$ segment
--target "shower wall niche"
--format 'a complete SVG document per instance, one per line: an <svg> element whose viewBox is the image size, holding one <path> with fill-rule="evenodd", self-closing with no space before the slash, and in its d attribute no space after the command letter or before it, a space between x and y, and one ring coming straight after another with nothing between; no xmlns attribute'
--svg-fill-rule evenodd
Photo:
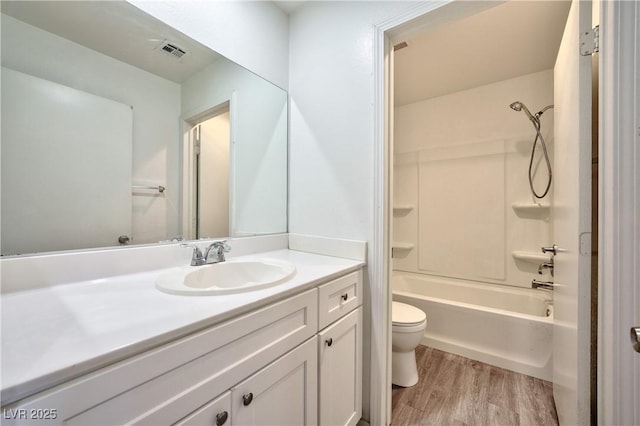
<svg viewBox="0 0 640 426"><path fill-rule="evenodd" d="M532 278L551 279L547 272L538 276L538 265L549 258L541 253L540 246L552 244L552 222L550 206L554 189L542 200L534 199L529 189L528 176L529 158L535 132L525 114L512 111L508 106L515 101L522 101L534 112L553 103L553 70L546 70L401 106L395 107L394 168L393 268L397 270L522 287L530 287ZM547 171L539 148L534 159L535 186L543 190L546 184ZM553 145L553 109L541 116L543 134L551 154Z"/></svg>

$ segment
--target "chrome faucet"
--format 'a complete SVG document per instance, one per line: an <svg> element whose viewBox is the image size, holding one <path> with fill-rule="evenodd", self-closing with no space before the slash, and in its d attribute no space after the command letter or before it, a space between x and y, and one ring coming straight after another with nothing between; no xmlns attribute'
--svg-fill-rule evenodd
<svg viewBox="0 0 640 426"><path fill-rule="evenodd" d="M538 268L538 274L543 274L544 269L549 269L552 277L553 275L554 277L554 266L553 257L550 261L540 264Z"/></svg>
<svg viewBox="0 0 640 426"><path fill-rule="evenodd" d="M199 266L207 264L213 264L226 261L225 260L224 252L230 252L231 248L224 239L223 241L217 241L210 244L206 249L204 253L194 244L181 244L181 247L189 247L193 249L193 253L190 265L193 266Z"/></svg>
<svg viewBox="0 0 640 426"><path fill-rule="evenodd" d="M226 240L222 240L213 243L208 246L204 254L205 263L210 264L223 262L226 260L224 253L230 251L231 247L227 244Z"/></svg>

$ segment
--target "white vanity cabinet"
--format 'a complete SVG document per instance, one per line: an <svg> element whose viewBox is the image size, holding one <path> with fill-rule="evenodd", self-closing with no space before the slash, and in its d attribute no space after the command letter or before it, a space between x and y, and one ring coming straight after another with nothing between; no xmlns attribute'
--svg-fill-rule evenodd
<svg viewBox="0 0 640 426"><path fill-rule="evenodd" d="M317 290L315 288L214 326L75 379L3 408L3 425L24 424L63 424L71 426L144 424L151 425L163 425L174 424L230 390L236 385L309 339L315 344L317 329ZM54 415L43 419L38 410L56 410Z"/></svg>
<svg viewBox="0 0 640 426"><path fill-rule="evenodd" d="M316 337L313 337L263 369L248 378L230 390L176 423L176 426L229 425L289 425L293 426L304 425L315 425L317 412L317 374Z"/></svg>
<svg viewBox="0 0 640 426"><path fill-rule="evenodd" d="M324 327L318 334L319 394L319 424L328 426L347 425L355 425L361 417L362 409L362 275L360 270L319 287L319 327Z"/></svg>
<svg viewBox="0 0 640 426"><path fill-rule="evenodd" d="M2 425L64 424L71 426L144 424L149 425L318 425L356 424L361 415L362 323L362 272L358 270L306 291L212 326L40 392L2 408ZM47 419L40 413L50 413Z"/></svg>

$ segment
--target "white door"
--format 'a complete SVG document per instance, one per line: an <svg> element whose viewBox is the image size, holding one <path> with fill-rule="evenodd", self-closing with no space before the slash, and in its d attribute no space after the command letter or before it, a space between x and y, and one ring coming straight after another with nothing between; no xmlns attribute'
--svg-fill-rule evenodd
<svg viewBox="0 0 640 426"><path fill-rule="evenodd" d="M198 125L200 129L199 133L198 196L198 204L197 220L198 238L221 237L229 237L229 183L230 161L230 135L229 112L227 111L207 120Z"/></svg>
<svg viewBox="0 0 640 426"><path fill-rule="evenodd" d="M573 1L554 70L554 120L555 124L554 145L554 196L553 209L555 242L559 248L555 258L553 373L554 396L560 424L568 425L589 424L590 352L591 199L591 57L579 55L579 34L591 28L591 1Z"/></svg>
<svg viewBox="0 0 640 426"><path fill-rule="evenodd" d="M120 235L132 236L132 176L133 112L131 106L53 82L3 67L1 96L2 146L1 166L2 218L1 244L3 255L114 246L118 246Z"/></svg>

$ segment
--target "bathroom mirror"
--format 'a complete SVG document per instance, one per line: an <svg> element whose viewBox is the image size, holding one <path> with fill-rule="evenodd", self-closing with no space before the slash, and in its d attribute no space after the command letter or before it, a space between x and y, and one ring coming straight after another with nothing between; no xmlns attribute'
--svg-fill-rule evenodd
<svg viewBox="0 0 640 426"><path fill-rule="evenodd" d="M213 237L237 237L287 232L287 92L123 1L2 1L2 116L1 163L2 183L2 256L12 255Z"/></svg>

